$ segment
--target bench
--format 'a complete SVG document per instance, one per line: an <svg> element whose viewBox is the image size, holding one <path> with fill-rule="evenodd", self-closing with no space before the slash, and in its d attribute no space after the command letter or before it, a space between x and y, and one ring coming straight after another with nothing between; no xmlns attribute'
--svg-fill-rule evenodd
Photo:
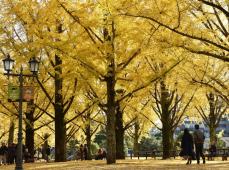
<svg viewBox="0 0 229 170"><path fill-rule="evenodd" d="M213 156L209 151L208 149L207 151L208 153L204 155L206 156L208 160L213 160L214 157L222 157L222 161L226 161L228 156L229 156L229 148L227 149L217 149L215 154Z"/></svg>
<svg viewBox="0 0 229 170"><path fill-rule="evenodd" d="M145 157L146 161L148 157L150 157L156 159L156 157L162 157L163 155L163 151L156 151L152 150L152 151L147 150L143 150L143 151L136 152L136 154L133 154L132 150L130 153L130 158L132 159L134 157L138 157L136 158L140 159L140 157ZM170 156L171 158L172 156L175 160L175 157L179 155L178 153L180 152L176 151L171 151Z"/></svg>

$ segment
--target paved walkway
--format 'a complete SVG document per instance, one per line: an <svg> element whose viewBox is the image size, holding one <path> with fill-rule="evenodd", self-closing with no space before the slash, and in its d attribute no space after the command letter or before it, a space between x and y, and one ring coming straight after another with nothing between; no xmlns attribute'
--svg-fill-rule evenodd
<svg viewBox="0 0 229 170"><path fill-rule="evenodd" d="M25 164L24 166L24 170L229 170L229 161L211 161L207 162L204 166L203 164L197 165L195 160L192 165L185 165L186 161L182 160L156 160L150 159L152 160L127 160L117 161L117 164L111 165L106 165L106 161L75 161L56 163L43 163L43 162L31 164ZM0 170L14 170L14 165L7 165L5 166L0 166Z"/></svg>

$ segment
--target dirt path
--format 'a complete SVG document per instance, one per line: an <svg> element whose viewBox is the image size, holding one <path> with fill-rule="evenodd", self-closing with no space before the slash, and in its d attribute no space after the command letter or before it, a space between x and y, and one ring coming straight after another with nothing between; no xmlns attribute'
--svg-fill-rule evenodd
<svg viewBox="0 0 229 170"><path fill-rule="evenodd" d="M151 159L153 160L127 160L117 161L117 164L111 165L106 165L106 161L72 161L68 162L52 163L43 163L43 162L31 164L25 164L24 166L24 170L203 170L229 170L229 161L211 161L207 162L204 166L203 164L197 165L195 160L192 165L185 165L185 161L181 160L155 160ZM0 170L14 170L15 166L13 165L7 166L9 165L5 166L0 166Z"/></svg>

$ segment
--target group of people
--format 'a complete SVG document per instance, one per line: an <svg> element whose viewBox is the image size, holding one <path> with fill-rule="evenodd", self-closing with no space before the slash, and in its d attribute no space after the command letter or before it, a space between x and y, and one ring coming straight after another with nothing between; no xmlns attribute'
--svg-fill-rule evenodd
<svg viewBox="0 0 229 170"><path fill-rule="evenodd" d="M99 147L97 154L95 156L95 160L102 160L106 158L106 151L104 149L100 148Z"/></svg>
<svg viewBox="0 0 229 170"><path fill-rule="evenodd" d="M192 136L192 133L191 135L188 129L184 129L184 133L182 137L181 144L181 149L180 156L185 157L183 158L187 159L187 163L185 164L191 164L195 156L196 161L197 159L197 164L201 163L200 162L200 158L201 156L203 160L203 164L205 164L205 157L203 152L203 148L205 137L203 132L199 129L199 125L197 123L195 126L195 130ZM8 148L5 143L2 143L1 147L0 148L0 165L5 164L13 164L16 160L16 151L17 145L13 143L8 145ZM82 160L88 160L88 149L86 144L82 145L81 143L79 150L80 158ZM105 150L100 148L95 156L96 161L97 160L101 160L105 158L106 158L106 152ZM42 147L42 157L48 161L48 157L50 154L50 148L49 146L47 147ZM31 156L26 148L23 147L23 155L26 163L31 157ZM215 152L216 149L214 144L214 146L210 146L212 147L212 152ZM195 147L195 153L194 150L194 145Z"/></svg>
<svg viewBox="0 0 229 170"><path fill-rule="evenodd" d="M190 131L186 128L185 130L184 128L184 133L182 137L181 145L181 149L180 156L181 156L187 159L187 163L185 164L191 164L193 159L196 158L198 165L200 162L200 158L201 156L203 160L203 164L205 164L205 157L203 152L203 148L205 137L203 132L199 129L199 125L197 123L195 126L195 130L193 134L193 135L188 132ZM194 150L194 145L195 147L195 153Z"/></svg>
<svg viewBox="0 0 229 170"><path fill-rule="evenodd" d="M39 148L39 153L40 151L42 155L42 159L46 160L46 162L49 162L51 160L49 159L51 152L51 147L48 145L42 144L41 148Z"/></svg>
<svg viewBox="0 0 229 170"><path fill-rule="evenodd" d="M8 147L3 141L0 148L0 165L5 164L3 165L9 164L13 164L16 160L16 148L17 148L16 144L13 143L8 145Z"/></svg>
<svg viewBox="0 0 229 170"><path fill-rule="evenodd" d="M0 165L13 164L16 162L17 150L17 144L14 143L8 144L8 147L3 141L0 148ZM30 154L28 148L25 147L25 145L22 145L22 149L23 159L25 163L32 162L34 162L34 155L33 155ZM47 158L50 153L50 151L49 147L47 148L46 149L45 154L43 150L42 154L47 155L46 158L44 155L44 159L45 159L45 157L48 163L48 158ZM34 151L34 154L35 154L36 151Z"/></svg>
<svg viewBox="0 0 229 170"><path fill-rule="evenodd" d="M88 153L88 148L86 144L82 145L84 144L81 144L79 149L80 159L83 160L89 160ZM99 148L97 154L95 156L95 160L104 160L102 159L106 158L106 153L105 149Z"/></svg>
<svg viewBox="0 0 229 170"><path fill-rule="evenodd" d="M88 148L86 144L82 145L84 144L81 144L79 149L80 157L81 160L88 160Z"/></svg>

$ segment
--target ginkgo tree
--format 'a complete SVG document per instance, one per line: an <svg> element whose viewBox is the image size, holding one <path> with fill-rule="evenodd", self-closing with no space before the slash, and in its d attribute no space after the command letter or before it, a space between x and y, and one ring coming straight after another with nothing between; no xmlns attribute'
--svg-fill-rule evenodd
<svg viewBox="0 0 229 170"><path fill-rule="evenodd" d="M97 90L93 90L101 102L100 105L105 111L107 115L107 128L108 152L107 163L115 163L115 134L114 130L115 128L115 115L117 115L116 107L118 103L129 97L138 91L150 85L150 83L160 78L161 71L158 75L147 74L144 69L146 65L140 61L145 54L141 51L147 51L147 45L153 35L148 33L147 30L151 28L151 30L158 30L153 26L146 23L145 28L146 33L142 32L139 35L138 29L140 32L138 25L143 23L133 23L131 19L115 16L115 9L112 4L100 3L101 4L93 3L89 4L83 3L82 7L88 6L89 10L88 11L83 8L78 8L76 9L70 4L60 2L61 6L70 17L79 25L84 29L87 36L87 40L84 36L83 46L78 46L75 53L72 57L77 60L96 76L99 79L106 89L102 94L96 93ZM80 19L85 17L81 15L83 12L90 13L93 21L98 20L97 24L93 23L94 25L86 20ZM120 90L121 90L125 93L120 97L115 93ZM130 70L137 68L138 72L136 73ZM89 48L93 51L86 51L85 48ZM172 68L180 62L178 60ZM90 56L90 58L85 58L85 56ZM163 71L164 75L166 72L164 69ZM131 80L131 84L127 83ZM107 98L104 103L104 98ZM92 17L92 16L96 16L96 18ZM127 23L129 27L126 27ZM126 30L124 31L124 26Z"/></svg>
<svg viewBox="0 0 229 170"><path fill-rule="evenodd" d="M63 89L62 67L61 64L63 63L61 58L59 56L62 54L57 54L53 48L60 40L58 39L57 35L62 33L62 25L55 20L57 18L51 18L42 24L41 25L41 20L45 18L42 16L47 9L48 11L50 7L52 8L53 3L49 3L44 5L43 3L27 1L20 2L10 1L11 2L6 2L2 5L7 8L5 15L10 19L10 23L9 27L12 27L14 31L12 33L9 29L5 29L7 26L3 28L6 39L7 44L4 44L4 50L12 53L19 59L19 63L24 63L23 58L28 58L34 55L40 54L41 56L42 63L44 63L43 70L39 73L47 74L52 78L54 78L54 83L55 91L54 89L55 99L45 89L45 82L42 82L40 78L37 79L38 84L40 85L46 96L54 107L55 114L55 122L56 128L55 135L56 139L62 138L62 140L56 140L56 161L62 161L66 159L65 142L66 129L65 126L66 126L64 118L72 103L74 99L74 93L76 85L76 81L71 83L73 83L73 89L71 93L68 90L68 95L65 102L62 91ZM48 61L51 63L48 65L53 67L53 69L46 70L46 68ZM46 38L47 41L41 43L41 41ZM52 47L50 47L50 43L54 43ZM52 19L56 22L52 23ZM33 8L38 9L33 11ZM55 25L54 28L51 24ZM50 81L48 81L48 82L50 86Z"/></svg>
<svg viewBox="0 0 229 170"><path fill-rule="evenodd" d="M41 1L35 1L25 0L21 1L9 0L3 0L2 6L0 33L1 57L8 53L17 58L19 65L34 56L39 56L41 63L40 75L36 80L41 90L38 95L40 100L44 95L48 100L46 104L50 103L50 107L44 108L35 103L37 108L54 121L54 128L49 127L55 132L55 161L66 161L66 143L79 129L74 126L85 124L86 129L90 128L87 120L91 120L91 106L102 115L106 115L107 159L108 164L115 163L119 156L123 157L124 132L128 127L141 124L138 116L134 114L133 110L129 105L136 105L144 99L152 97L149 92L153 87L156 92L153 97L157 105L152 108L170 111L174 117L170 120L179 119L173 122L174 128L182 118L185 110L177 117L180 102L187 87L190 87L189 96L184 102L184 108L189 105L193 94L194 86L205 82L201 80L187 81L190 77L189 73L192 69L192 64L196 61L200 68L207 55L214 60L228 62L227 26L227 1L173 0L148 1L144 0L128 0L70 1L59 0ZM216 89L222 94L223 98L227 100L227 84L222 77L208 75L204 77L215 81L217 83L206 83ZM152 72L152 63L163 63L164 67ZM229 66L224 63L221 67L225 69ZM152 105L145 105L147 111ZM152 115L161 115L152 111ZM175 105L167 106L168 102ZM85 93L90 97L85 99ZM159 109L157 104L162 105ZM156 87L152 85L156 82ZM136 136L140 136L138 131ZM165 154L166 159L169 154Z"/></svg>
<svg viewBox="0 0 229 170"><path fill-rule="evenodd" d="M141 65L138 69L144 71L144 65L139 63L141 51L147 50L146 45L152 36L151 34L146 34L138 27L139 23L132 22L132 19L123 19L122 16L114 18L115 14L109 8L106 3L79 3L80 7L72 12L73 4L63 3L60 1L52 1L48 2L15 2L9 3L12 14L16 16L17 22L24 26L22 33L26 34L29 39L18 43L12 42L20 46L20 48L11 48L15 50L21 49L22 53L26 46L28 52L21 54L28 57L42 48L42 58L45 58L50 63L48 73L51 78L54 78L55 90L55 102L52 102L54 106L55 114L56 161L65 160L65 133L66 129L64 121L65 115L70 107L74 99L74 94L65 104L67 110L64 110L63 93L63 69L65 65L64 57L68 56L67 63L79 64L83 69L87 69L96 74L102 85L105 81L106 92L105 94L106 102L100 104L106 112L107 116L108 163L115 163L115 122L116 100L119 102L130 96L137 91L142 89L150 84L154 80L159 78L159 75L148 75L145 71L145 81L140 71L136 74L131 72L131 68L135 65ZM125 92L120 99L116 99L116 88L126 88ZM51 103L52 99L52 98L38 78L38 83ZM146 23L144 27L155 31L158 29ZM86 18L82 15L91 15L92 11L96 17ZM58 18L59 14L67 17ZM127 84L121 83L118 86L118 82L127 82ZM80 42L84 42L82 46L79 46ZM91 7L86 11L85 7ZM126 27L127 23L129 26L128 30ZM19 6L24 6L20 10ZM85 20L80 20L81 16ZM129 85L128 81L133 81ZM113 5L109 4L114 10ZM100 63L99 67L95 66ZM34 12L33 8L37 8ZM127 31L123 31L125 27ZM90 56L90 60L89 58L84 56ZM137 57L137 61L133 62ZM72 57L75 61L73 63ZM56 140L61 138L63 140Z"/></svg>
<svg viewBox="0 0 229 170"><path fill-rule="evenodd" d="M134 40L132 44L129 45L129 49L125 49L121 47L122 41L117 34L119 34L119 26L119 18L115 19L112 15L111 11L109 11L105 4L93 4L94 8L89 5L91 4L83 4L82 7L89 6L93 9L86 11L82 11L85 10L80 8L73 10L74 7L70 4L60 3L60 4L67 14L72 17L76 24L81 25L82 29L84 29L86 34L88 38L83 40L84 46L79 46L76 50L77 56L72 55L76 60L80 60L81 64L85 66L89 70L96 75L103 85L103 87L107 89L101 94L97 94L101 101L104 97L107 98L105 102L100 103L100 105L107 115L107 140L108 145L107 148L108 152L107 157L107 163L115 163L116 148L115 131L115 123L116 101L116 90L119 79L118 74L121 70L127 67L132 60L140 53L141 43L137 42ZM80 17L76 14L80 12L90 13L94 12L94 16L96 16L98 23L90 27L86 24L91 24L84 20L80 20ZM127 36L126 43L130 40L130 36L128 39L128 32L120 32L120 37ZM92 49L92 51L85 51L85 47ZM84 57L86 56L90 56L90 59ZM128 74L126 78L127 80L130 76ZM126 81L124 77L122 81ZM75 10L75 13L70 12ZM132 25L136 28L136 25ZM131 46L133 43L133 48ZM100 62L100 65L97 63ZM96 20L96 18L92 19ZM120 66L118 65L120 62ZM138 38L142 39L141 37Z"/></svg>
<svg viewBox="0 0 229 170"><path fill-rule="evenodd" d="M165 35L161 37L161 42L164 43L166 42L173 46L180 48L185 49L192 53L199 54L202 56L208 56L227 62L229 61L228 54L228 43L227 39L228 35L228 1L226 0L161 0L154 3L153 1L142 0L139 3L133 2L133 5L127 4L124 8L118 9L122 15L134 18L140 18L143 20L154 23L161 27Z"/></svg>
<svg viewBox="0 0 229 170"><path fill-rule="evenodd" d="M210 92L206 94L206 96L208 103L209 104L207 108L203 106L196 106L196 108L199 113L208 127L209 128L210 136L210 143L218 142L217 141L216 132L216 128L218 127L220 122L223 115L225 115L228 108L226 107L228 107L225 103L220 96L216 95L211 92Z"/></svg>
<svg viewBox="0 0 229 170"><path fill-rule="evenodd" d="M195 98L193 105L196 110L199 114L199 115L209 128L210 136L210 142L213 143L216 139L216 129L219 125L221 119L226 113L227 115L228 103L227 97L228 91L227 87L228 85L228 78L227 74L228 71L227 64L224 62L210 58L196 62L199 57L196 57L193 61L188 63L188 65L182 70L186 70L187 75L186 78L193 84L198 88L198 93Z"/></svg>

